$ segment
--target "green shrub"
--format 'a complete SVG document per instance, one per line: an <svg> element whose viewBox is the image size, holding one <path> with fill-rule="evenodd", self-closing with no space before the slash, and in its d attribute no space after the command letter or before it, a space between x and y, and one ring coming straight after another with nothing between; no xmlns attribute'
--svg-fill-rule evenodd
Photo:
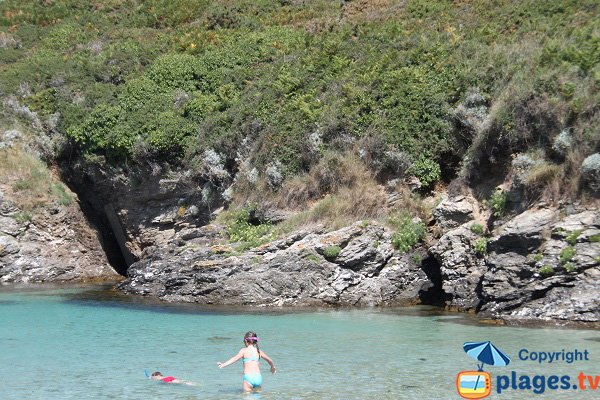
<svg viewBox="0 0 600 400"><path fill-rule="evenodd" d="M338 256L341 251L341 247L334 245L326 247L323 251L324 257L328 259L334 259Z"/></svg>
<svg viewBox="0 0 600 400"><path fill-rule="evenodd" d="M562 265L571 260L572 260L576 253L576 252L575 248L571 246L566 246L560 253L559 257L559 261Z"/></svg>
<svg viewBox="0 0 600 400"><path fill-rule="evenodd" d="M574 264L570 262L568 262L564 264L564 268L567 273L571 273L575 271L576 269Z"/></svg>
<svg viewBox="0 0 600 400"><path fill-rule="evenodd" d="M425 224L421 222L415 222L409 214L400 213L389 218L388 222L396 231L392 236L391 241L394 248L404 253L408 252L410 250L425 236L426 230Z"/></svg>
<svg viewBox="0 0 600 400"><path fill-rule="evenodd" d="M257 247L271 240L272 236L272 226L269 224L262 224L254 225L250 223L250 208L242 208L223 218L226 220L227 226L226 230L231 242L239 242L238 250L242 250Z"/></svg>
<svg viewBox="0 0 600 400"><path fill-rule="evenodd" d="M539 252L535 254L533 258L535 262L538 262L542 260L543 258L543 254Z"/></svg>
<svg viewBox="0 0 600 400"><path fill-rule="evenodd" d="M428 158L422 157L411 166L410 171L412 173L417 177L422 184L425 189L429 188L436 182L441 178L441 170L439 164L432 160Z"/></svg>
<svg viewBox="0 0 600 400"><path fill-rule="evenodd" d="M549 265L543 265L539 270L539 274L543 276L544 277L546 277L554 275L554 269Z"/></svg>
<svg viewBox="0 0 600 400"><path fill-rule="evenodd" d="M218 108L219 104L215 95L210 95L198 94L184 106L184 116L195 122L201 122L211 113Z"/></svg>
<svg viewBox="0 0 600 400"><path fill-rule="evenodd" d="M119 105L126 113L130 113L142 110L146 112L148 103L153 103L154 108L159 109L167 106L168 104L165 97L161 96L163 92L157 83L148 77L144 76L129 80L123 87L118 97Z"/></svg>
<svg viewBox="0 0 600 400"><path fill-rule="evenodd" d="M73 201L71 194L66 191L65 186L61 183L53 183L51 186L51 191L53 195L57 198L58 202L62 205L70 205Z"/></svg>
<svg viewBox="0 0 600 400"><path fill-rule="evenodd" d="M68 129L67 134L78 143L82 146L85 151L92 152L100 151L113 152L119 154L127 154L132 146L135 140L131 130L126 128L122 120L123 108L116 106L101 105L94 110L80 125Z"/></svg>
<svg viewBox="0 0 600 400"><path fill-rule="evenodd" d="M576 230L567 235L566 240L569 245L573 246L577 243L577 239L583 231L584 230Z"/></svg>
<svg viewBox="0 0 600 400"><path fill-rule="evenodd" d="M479 255L483 255L487 254L487 250L488 240L487 238L479 238L474 242L473 246L475 253Z"/></svg>
<svg viewBox="0 0 600 400"><path fill-rule="evenodd" d="M507 206L507 194L503 191L496 191L490 198L487 202L488 206L491 208L495 217L501 217L505 214Z"/></svg>
<svg viewBox="0 0 600 400"><path fill-rule="evenodd" d="M589 237L589 241L592 243L595 243L600 242L600 235L593 235Z"/></svg>
<svg viewBox="0 0 600 400"><path fill-rule="evenodd" d="M168 54L158 58L147 71L146 76L154 82L162 90L169 90L180 89L189 92L196 90L199 85L199 76L200 65L197 58L188 54Z"/></svg>
<svg viewBox="0 0 600 400"><path fill-rule="evenodd" d="M483 226L481 224L475 223L470 226L470 230L474 233L479 235L483 234L484 230Z"/></svg>
<svg viewBox="0 0 600 400"><path fill-rule="evenodd" d="M52 88L48 88L50 89L45 89L25 98L23 101L24 104L29 107L33 111L45 115L51 114L57 111L57 101L58 99L56 90Z"/></svg>
<svg viewBox="0 0 600 400"><path fill-rule="evenodd" d="M417 265L421 265L422 261L422 257L421 255L417 253L413 253L411 256L411 259L413 263Z"/></svg>
<svg viewBox="0 0 600 400"><path fill-rule="evenodd" d="M32 217L31 213L25 212L21 212L16 214L13 217L15 221L21 224L32 221Z"/></svg>
<svg viewBox="0 0 600 400"><path fill-rule="evenodd" d="M168 110L158 114L149 120L141 129L141 137L145 139L151 146L154 150L164 154L174 153L176 155L180 155L184 149L186 139L191 137L197 132L197 125L186 120L172 110Z"/></svg>

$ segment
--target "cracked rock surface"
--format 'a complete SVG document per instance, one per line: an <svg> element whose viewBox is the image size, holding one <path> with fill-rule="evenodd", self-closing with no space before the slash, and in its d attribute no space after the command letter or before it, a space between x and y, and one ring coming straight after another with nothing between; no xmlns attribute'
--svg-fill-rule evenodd
<svg viewBox="0 0 600 400"><path fill-rule="evenodd" d="M121 284L120 288L129 293L156 296L164 300L214 304L269 306L304 305L402 305L419 303L420 292L428 289L431 284L425 272L406 257L395 252L390 243L391 233L381 225L373 224L365 227L360 224L353 225L330 233L306 232L297 233L285 239L272 242L241 254L222 253L229 249L224 245L216 245L223 233L222 227L209 225L199 228L190 240L181 241L178 234L165 246L151 248L149 257L132 265L128 271L129 278ZM324 258L324 249L329 246L339 246L341 250L338 256L333 259Z"/></svg>
<svg viewBox="0 0 600 400"><path fill-rule="evenodd" d="M50 204L31 215L25 213L2 191L11 192L0 184L0 283L56 282L61 281L114 280L121 278L109 264L97 234L89 225L77 204Z"/></svg>
<svg viewBox="0 0 600 400"><path fill-rule="evenodd" d="M475 243L484 236L474 233L470 228L473 220L445 232L437 243L429 249L439 263L446 305L448 308L467 311L471 310L508 320L545 320L591 322L600 322L600 216L596 210L570 206L562 209L552 208L530 209L506 220L487 235L487 251L483 254L475 252Z"/></svg>

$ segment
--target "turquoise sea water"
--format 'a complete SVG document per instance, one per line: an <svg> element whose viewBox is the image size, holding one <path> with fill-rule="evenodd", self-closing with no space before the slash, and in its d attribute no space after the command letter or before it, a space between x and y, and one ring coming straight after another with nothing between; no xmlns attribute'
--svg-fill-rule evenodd
<svg viewBox="0 0 600 400"><path fill-rule="evenodd" d="M587 399L600 397L600 390L547 390L541 395L528 390L508 390L500 394L496 393L497 376L515 371L518 375L571 375L571 383L577 383L577 374L600 375L600 331L551 328L524 328L484 325L467 315L444 313L423 307L392 309L273 311L250 309L205 308L150 303L98 288L27 290L0 288L0 364L3 368L0 386L0 399L406 399L458 399L455 382L458 371L476 369L476 362L462 351L462 342L490 340L513 359L509 367L485 367L492 376L492 399ZM263 363L264 387L260 394L241 394L241 363L219 370L216 363L227 359L241 349L243 333L254 329L261 338L261 348L274 359L280 371L275 375L268 374L268 364ZM522 349L535 351L588 350L590 361L547 363L519 360L517 354ZM144 367L198 383L198 387L162 384L145 380Z"/></svg>

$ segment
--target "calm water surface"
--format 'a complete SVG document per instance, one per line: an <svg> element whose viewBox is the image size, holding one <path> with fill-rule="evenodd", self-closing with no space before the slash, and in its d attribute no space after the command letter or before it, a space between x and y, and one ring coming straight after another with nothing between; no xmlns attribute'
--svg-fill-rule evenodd
<svg viewBox="0 0 600 400"><path fill-rule="evenodd" d="M458 371L476 369L476 362L462 351L462 342L490 340L513 359L509 367L485 367L492 375L492 399L579 399L600 398L600 390L547 390L543 394L514 390L496 393L496 376L514 371L519 375L571 375L573 384L580 370L589 375L600 375L600 331L551 328L523 328L483 325L467 315L435 312L427 308L328 310L277 312L152 304L96 288L78 288L43 290L20 290L0 288L0 364L3 368L0 399L349 399L457 399L455 380ZM260 394L241 394L241 363L219 370L216 363L227 359L241 349L243 333L255 329L261 338L261 348L274 359L280 372L273 376L268 373L268 365L263 363L264 387ZM517 354L523 348L534 351L588 350L590 361L546 364L519 360ZM162 384L145 380L144 368L197 382L197 387Z"/></svg>

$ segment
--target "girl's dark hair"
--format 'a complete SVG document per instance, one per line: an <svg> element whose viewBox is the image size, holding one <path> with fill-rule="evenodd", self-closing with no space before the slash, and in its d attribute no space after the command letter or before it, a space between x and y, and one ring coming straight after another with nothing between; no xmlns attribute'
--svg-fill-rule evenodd
<svg viewBox="0 0 600 400"><path fill-rule="evenodd" d="M258 343L258 337L256 333L252 331L249 331L245 333L244 337L244 341L255 346L258 352L258 356L260 360L260 351Z"/></svg>
<svg viewBox="0 0 600 400"><path fill-rule="evenodd" d="M151 376L162 376L161 372L157 371L155 372L153 372Z"/></svg>

